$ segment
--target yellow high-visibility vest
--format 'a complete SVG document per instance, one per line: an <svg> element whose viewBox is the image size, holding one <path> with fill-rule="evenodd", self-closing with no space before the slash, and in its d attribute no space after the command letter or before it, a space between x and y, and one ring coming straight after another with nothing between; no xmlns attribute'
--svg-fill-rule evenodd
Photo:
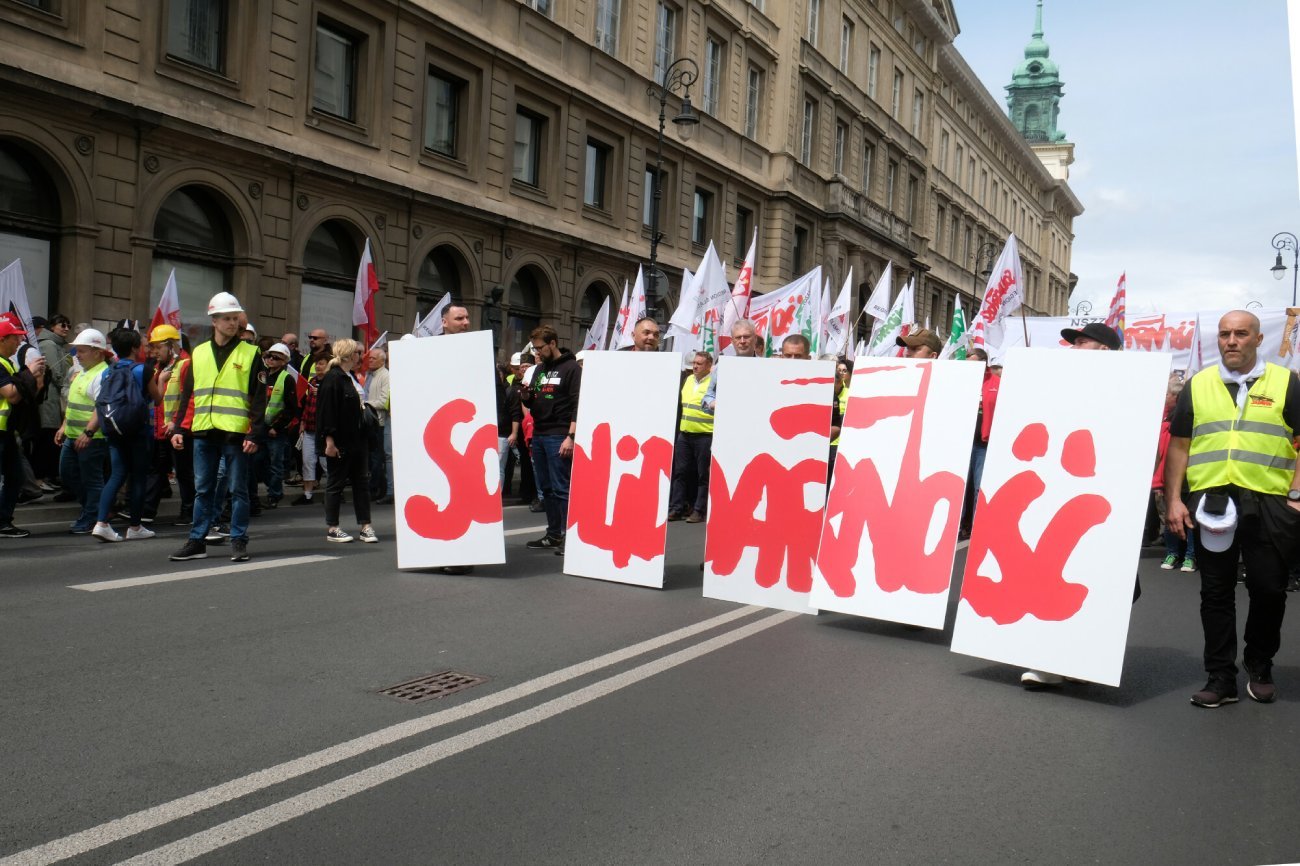
<svg viewBox="0 0 1300 866"><path fill-rule="evenodd" d="M102 359L99 364L77 375L70 386L64 425L64 433L67 439L76 439L86 428L95 411L95 404L88 394L90 385L101 376L108 366ZM94 433L93 438L104 439L104 432L100 429Z"/></svg>
<svg viewBox="0 0 1300 866"><path fill-rule="evenodd" d="M199 345L192 354L194 416L191 430L196 433L214 429L245 435L251 428L249 391L252 368L257 355L257 347L241 341L234 347L221 368L217 369L212 342L206 342Z"/></svg>
<svg viewBox="0 0 1300 866"><path fill-rule="evenodd" d="M687 376L681 390L682 417L679 430L686 433L712 433L714 422L713 415L705 411L702 402L708 390L712 377L712 373L698 381L694 375Z"/></svg>
<svg viewBox="0 0 1300 866"><path fill-rule="evenodd" d="M282 370L269 394L265 411L265 420L268 425L273 424L284 408L284 385L289 376L287 370Z"/></svg>
<svg viewBox="0 0 1300 866"><path fill-rule="evenodd" d="M848 401L850 389L847 385L841 389L840 394L836 397L839 413L841 417L841 425L843 422L843 418L847 410ZM839 438L838 434L835 439L829 444L833 447L837 447L839 442Z"/></svg>
<svg viewBox="0 0 1300 866"><path fill-rule="evenodd" d="M4 397L0 395L0 432L7 431L9 426L9 419L11 411L11 403ZM16 373L16 369L7 358L0 358L0 365L12 378Z"/></svg>
<svg viewBox="0 0 1300 866"><path fill-rule="evenodd" d="M1269 363L1264 373L1250 389L1244 410L1239 410L1221 378L1217 364L1193 376L1191 383L1194 419L1186 479L1192 491L1231 485L1266 494L1285 495L1291 487L1297 456L1294 440L1296 433L1284 421L1284 407L1290 374L1285 368Z"/></svg>

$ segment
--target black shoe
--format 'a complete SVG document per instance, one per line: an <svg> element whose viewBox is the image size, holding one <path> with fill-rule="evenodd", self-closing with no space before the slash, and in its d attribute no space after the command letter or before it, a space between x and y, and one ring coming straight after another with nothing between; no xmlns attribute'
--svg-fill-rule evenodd
<svg viewBox="0 0 1300 866"><path fill-rule="evenodd" d="M387 495L385 495L376 499L372 500L372 504L379 505L394 504L394 497Z"/></svg>
<svg viewBox="0 0 1300 866"><path fill-rule="evenodd" d="M545 511L545 506L541 500L533 500L529 505L529 511L533 513L539 513Z"/></svg>
<svg viewBox="0 0 1300 866"><path fill-rule="evenodd" d="M193 524L192 510L186 509L182 509L176 520L173 523L174 526L192 526Z"/></svg>
<svg viewBox="0 0 1300 866"><path fill-rule="evenodd" d="M473 569L473 565L461 565L459 566L444 566L437 569L439 573L450 575L464 575L472 573Z"/></svg>
<svg viewBox="0 0 1300 866"><path fill-rule="evenodd" d="M305 494L301 494L290 502L291 506L311 505L316 501L314 497L307 497Z"/></svg>
<svg viewBox="0 0 1300 866"><path fill-rule="evenodd" d="M183 561L207 558L206 545L204 541L199 541L188 539L183 546L168 558L173 561Z"/></svg>
<svg viewBox="0 0 1300 866"><path fill-rule="evenodd" d="M1244 664L1248 676L1247 693L1252 700L1261 703L1273 703L1276 699L1276 687L1271 676L1272 662L1265 662L1261 664Z"/></svg>
<svg viewBox="0 0 1300 866"><path fill-rule="evenodd" d="M1300 591L1300 575L1289 577L1286 592L1296 592Z"/></svg>
<svg viewBox="0 0 1300 866"><path fill-rule="evenodd" d="M43 493L25 490L24 490L19 493L19 496L17 502L20 504L26 504L40 501L43 497Z"/></svg>
<svg viewBox="0 0 1300 866"><path fill-rule="evenodd" d="M265 505L265 509L274 509L278 508L279 499L268 499Z"/></svg>
<svg viewBox="0 0 1300 866"><path fill-rule="evenodd" d="M17 527L10 523L0 528L0 537L7 538L26 538L30 536L32 532Z"/></svg>
<svg viewBox="0 0 1300 866"><path fill-rule="evenodd" d="M230 536L228 527L221 524L213 524L209 529L205 538L205 542L214 543L221 543Z"/></svg>
<svg viewBox="0 0 1300 866"><path fill-rule="evenodd" d="M1193 705L1205 708L1216 708L1228 703L1239 702L1237 687L1234 681L1227 679L1215 679L1211 678L1207 683L1204 689L1193 694L1190 700Z"/></svg>
<svg viewBox="0 0 1300 866"><path fill-rule="evenodd" d="M234 562L241 562L248 561L250 558L247 548L248 543L246 538L232 539L231 546L231 554L230 559Z"/></svg>
<svg viewBox="0 0 1300 866"><path fill-rule="evenodd" d="M686 515L679 511L670 511L666 518L668 522L682 521Z"/></svg>
<svg viewBox="0 0 1300 866"><path fill-rule="evenodd" d="M53 497L53 501L61 503L76 501L76 496L72 493L66 490L64 490Z"/></svg>
<svg viewBox="0 0 1300 866"><path fill-rule="evenodd" d="M549 535L544 535L543 537L527 542L526 547L529 549L553 549L558 548L562 549L563 545L563 539L554 537Z"/></svg>

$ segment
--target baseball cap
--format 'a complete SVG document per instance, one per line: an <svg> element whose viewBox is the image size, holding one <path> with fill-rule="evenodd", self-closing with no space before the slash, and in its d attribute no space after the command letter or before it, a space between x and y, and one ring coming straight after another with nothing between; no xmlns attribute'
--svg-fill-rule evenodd
<svg viewBox="0 0 1300 866"><path fill-rule="evenodd" d="M1206 497L1202 497L1196 511L1196 519L1198 526L1197 544L1204 549L1214 552L1223 552L1232 545L1238 521L1237 509L1234 503L1229 497L1224 513L1220 515L1207 514L1205 510Z"/></svg>
<svg viewBox="0 0 1300 866"><path fill-rule="evenodd" d="M1071 344L1080 336L1086 337L1104 345L1112 351L1118 351L1122 349L1122 344L1118 331L1100 322L1092 322L1079 329L1066 328L1061 331L1062 339Z"/></svg>
<svg viewBox="0 0 1300 866"><path fill-rule="evenodd" d="M0 315L0 337L13 336L11 335L25 336L26 332L22 327L20 322L15 314L11 313Z"/></svg>
<svg viewBox="0 0 1300 866"><path fill-rule="evenodd" d="M912 348L926 346L936 353L942 351L943 343L935 333L929 329L922 328L912 332L907 335L896 338L897 345Z"/></svg>

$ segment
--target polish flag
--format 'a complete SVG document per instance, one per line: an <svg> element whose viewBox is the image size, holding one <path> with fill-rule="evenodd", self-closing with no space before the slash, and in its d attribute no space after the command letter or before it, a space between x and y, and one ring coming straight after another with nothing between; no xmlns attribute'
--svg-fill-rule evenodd
<svg viewBox="0 0 1300 866"><path fill-rule="evenodd" d="M376 272L373 262L368 237L359 265L355 284L353 312L353 326L364 327L365 345L371 345L376 341L379 333L375 320L375 297L379 290Z"/></svg>
<svg viewBox="0 0 1300 866"><path fill-rule="evenodd" d="M1126 322L1126 273L1122 273L1117 285L1117 291L1113 297L1105 323L1108 327L1115 328L1123 341Z"/></svg>
<svg viewBox="0 0 1300 866"><path fill-rule="evenodd" d="M162 324L169 324L176 328L181 330L181 311L178 298L175 270L173 267L168 277L157 308L150 323L149 331L150 335L156 327Z"/></svg>
<svg viewBox="0 0 1300 866"><path fill-rule="evenodd" d="M633 345L633 335L636 323L646 315L646 304L643 269L639 265L637 276L629 297L626 283L614 332L611 349L615 351Z"/></svg>
<svg viewBox="0 0 1300 866"><path fill-rule="evenodd" d="M755 227L751 244L732 290L731 296L723 311L721 331L718 335L718 345L724 354L735 354L730 348L732 326L739 321L749 317L752 294L752 280L756 259L757 228Z"/></svg>

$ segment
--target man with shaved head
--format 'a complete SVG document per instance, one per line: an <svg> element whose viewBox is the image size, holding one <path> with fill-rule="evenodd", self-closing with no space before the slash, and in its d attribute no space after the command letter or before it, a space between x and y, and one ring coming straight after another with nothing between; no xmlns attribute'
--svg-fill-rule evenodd
<svg viewBox="0 0 1300 866"><path fill-rule="evenodd" d="M451 304L443 312L441 319L444 334L456 334L468 332L470 328L470 318L467 308L461 305Z"/></svg>
<svg viewBox="0 0 1300 866"><path fill-rule="evenodd" d="M1235 595L1239 563L1243 562L1250 607L1245 626L1242 659L1248 678L1247 693L1255 702L1270 703L1277 699L1271 664L1278 650L1286 599L1288 564L1300 556L1300 466L1294 441L1300 429L1300 383L1288 370L1257 357L1263 338L1257 316L1239 309L1224 315L1218 324L1217 339L1221 362L1197 373L1179 396L1170 424L1171 437L1166 458L1165 490L1170 492L1166 515L1169 529L1181 539L1188 528L1198 528L1201 576L1200 611L1204 634L1204 662L1209 682L1190 698L1195 706L1211 708L1238 701ZM1171 493L1182 489L1184 476L1191 491L1187 503Z"/></svg>

